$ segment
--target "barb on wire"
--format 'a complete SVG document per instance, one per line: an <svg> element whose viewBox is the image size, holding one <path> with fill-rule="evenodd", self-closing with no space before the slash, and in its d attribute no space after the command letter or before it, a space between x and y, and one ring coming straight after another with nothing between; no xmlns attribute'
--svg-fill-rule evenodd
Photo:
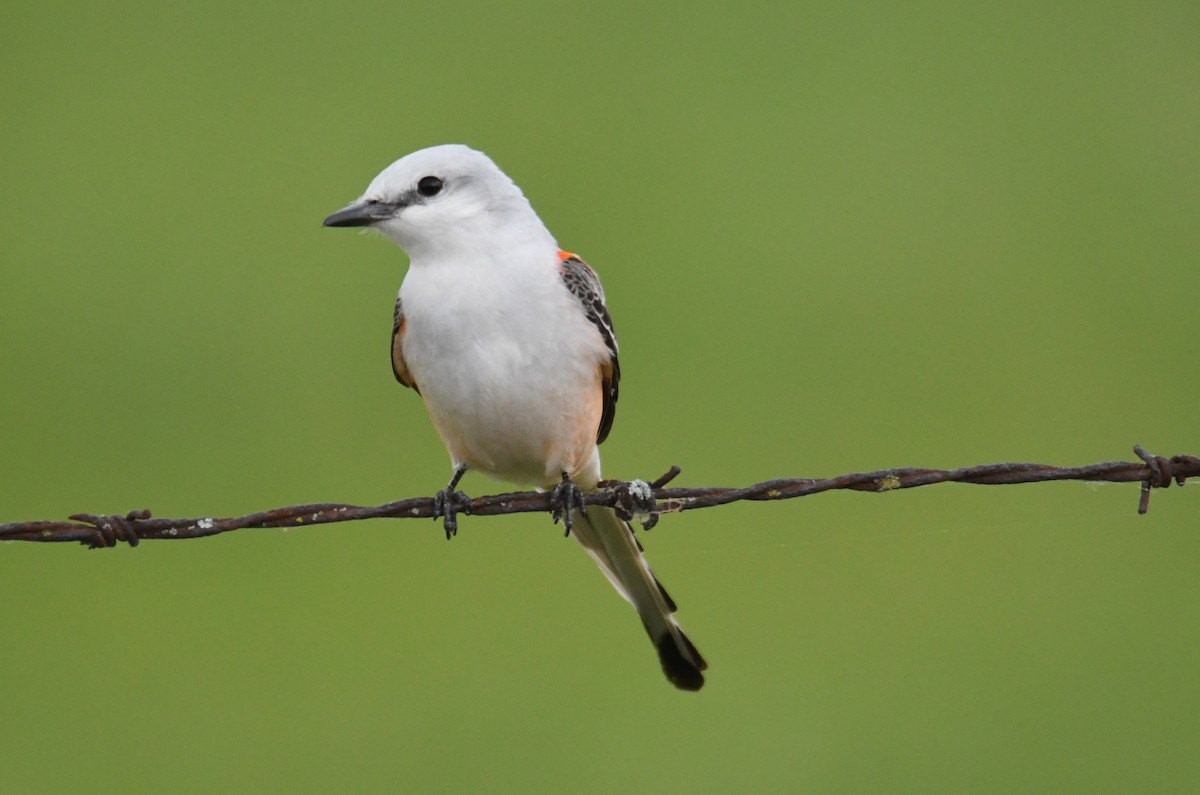
<svg viewBox="0 0 1200 795"><path fill-rule="evenodd" d="M717 506L743 500L756 501L790 499L832 490L883 492L948 482L997 485L1069 480L1141 483L1138 514L1147 513L1151 489L1183 484L1186 478L1200 476L1200 458L1191 455L1153 456L1136 444L1133 449L1141 462L1108 462L1074 468L1028 463L999 463L948 470L905 468L849 474L823 479L775 479L740 488L667 488L668 483L681 472L676 466L654 481L603 481L585 497L587 504L612 506L625 520L636 520L649 530L661 514ZM327 503L284 507L233 518L154 519L146 509L120 515L73 514L68 521L31 521L0 525L0 540L51 542L76 541L92 548L114 546L121 540L135 547L140 540L199 538L242 529L294 527L377 518L440 518L434 497L415 497L372 507ZM552 510L553 493L536 491L492 495L471 499L467 512L471 517Z"/></svg>

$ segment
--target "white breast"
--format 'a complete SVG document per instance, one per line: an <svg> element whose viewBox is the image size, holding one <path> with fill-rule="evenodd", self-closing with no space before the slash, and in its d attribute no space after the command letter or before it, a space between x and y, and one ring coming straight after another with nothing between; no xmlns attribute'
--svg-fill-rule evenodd
<svg viewBox="0 0 1200 795"><path fill-rule="evenodd" d="M556 252L538 250L507 261L412 264L400 291L406 326L403 348L408 367L455 464L464 463L495 478L539 486L554 485L565 470L575 478L585 469L595 469L588 481L599 477L595 440L597 417L591 407L598 405L600 364L609 357L605 343L561 280Z"/></svg>

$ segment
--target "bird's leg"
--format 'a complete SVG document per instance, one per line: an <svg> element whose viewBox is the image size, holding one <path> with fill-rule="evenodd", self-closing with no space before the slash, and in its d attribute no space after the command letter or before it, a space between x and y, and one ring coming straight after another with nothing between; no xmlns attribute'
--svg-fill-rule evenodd
<svg viewBox="0 0 1200 795"><path fill-rule="evenodd" d="M565 531L564 536L570 536L572 524L572 512L577 509L581 511L585 508L585 496L575 483L570 479L568 472L563 471L561 483L556 486L551 495L552 520L556 523L562 518Z"/></svg>
<svg viewBox="0 0 1200 795"><path fill-rule="evenodd" d="M455 490L459 482L467 470L467 464L458 464L455 469L453 476L445 488L436 493L434 500L435 519L442 516L447 541L457 533L457 521L456 517L458 513L469 513L470 499L465 493Z"/></svg>

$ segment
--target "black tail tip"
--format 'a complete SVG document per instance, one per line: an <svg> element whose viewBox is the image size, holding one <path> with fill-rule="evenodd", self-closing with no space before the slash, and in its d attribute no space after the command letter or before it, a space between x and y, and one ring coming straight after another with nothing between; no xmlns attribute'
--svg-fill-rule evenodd
<svg viewBox="0 0 1200 795"><path fill-rule="evenodd" d="M691 643L684 636L680 635L689 653L685 655L684 651L671 634L665 634L655 642L663 671L670 682L680 689L690 691L699 691L705 682L702 671L708 666Z"/></svg>

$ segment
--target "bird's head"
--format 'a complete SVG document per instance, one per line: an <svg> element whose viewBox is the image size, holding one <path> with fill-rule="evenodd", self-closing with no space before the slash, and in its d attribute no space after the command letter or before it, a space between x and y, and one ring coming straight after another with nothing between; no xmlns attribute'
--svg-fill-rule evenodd
<svg viewBox="0 0 1200 795"><path fill-rule="evenodd" d="M359 200L325 218L324 225L330 227L368 227L378 230L396 242L414 259L427 255L494 246L505 242L514 235L550 237L519 188L483 153L460 144L446 144L416 151L392 163L373 180Z"/></svg>

